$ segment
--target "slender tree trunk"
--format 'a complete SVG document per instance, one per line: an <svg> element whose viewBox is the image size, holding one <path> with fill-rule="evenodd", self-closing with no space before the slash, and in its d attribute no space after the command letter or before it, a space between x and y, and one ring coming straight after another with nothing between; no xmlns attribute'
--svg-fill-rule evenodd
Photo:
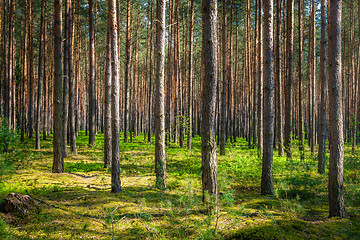
<svg viewBox="0 0 360 240"><path fill-rule="evenodd" d="M293 18L294 0L287 0L287 29L286 52L287 57L286 62L286 72L287 70L286 78L285 101L285 117L286 115L285 122L285 150L287 158L290 160L292 159L292 116L293 110L292 112L293 102L293 34L294 16Z"/></svg>
<svg viewBox="0 0 360 240"><path fill-rule="evenodd" d="M53 163L52 172L56 173L60 173L64 172L64 163L62 153L62 103L62 7L61 0L55 0L54 3L54 75L53 98L53 122L54 120L53 128L54 132L53 137L53 150L54 156Z"/></svg>
<svg viewBox="0 0 360 240"><path fill-rule="evenodd" d="M311 47L312 47L311 52L311 79L311 103L312 101L311 108L311 142L310 146L311 148L311 152L313 155L315 154L316 136L315 134L316 130L315 120L316 116L315 106L316 104L316 94L315 90L316 86L315 87L316 79L316 39L315 18L315 0L312 0L311 3L312 7L311 28L312 36L311 34L311 39L310 41L312 42Z"/></svg>
<svg viewBox="0 0 360 240"><path fill-rule="evenodd" d="M71 0L67 0L69 1L68 8L69 13L68 22L68 30L67 28L68 34L67 40L68 42L68 53L69 51L68 58L68 71L69 93L69 133L70 149L72 153L76 155L77 154L76 143L75 117L75 103L74 84L73 63L73 19L72 17L73 13L72 8L72 4Z"/></svg>
<svg viewBox="0 0 360 240"><path fill-rule="evenodd" d="M89 8L89 64L89 98L88 96L89 101L88 120L89 120L88 125L89 123L89 145L93 147L95 143L96 125L95 117L96 113L96 108L95 85L95 32L94 5L94 0L88 0Z"/></svg>
<svg viewBox="0 0 360 240"><path fill-rule="evenodd" d="M14 47L15 31L14 33L15 11L15 2L14 0L10 0L9 3L10 12L9 15L9 25L8 52L7 76L6 83L7 87L6 89L7 93L4 95L7 95L7 101L6 108L8 124L9 129L15 129L15 124L13 120L14 118L14 112L15 104L13 100L14 96L15 78L15 70Z"/></svg>
<svg viewBox="0 0 360 240"><path fill-rule="evenodd" d="M28 62L29 60L28 69L28 74L29 84L28 93L29 97L28 114L28 137L31 138L33 137L33 85L33 79L34 75L33 70L33 63L34 59L33 54L33 21L32 14L33 16L32 9L32 0L29 0L28 3L28 19L29 17L28 24L29 31L28 32L29 41L28 45L29 49L29 55ZM8 92L10 92L9 89Z"/></svg>
<svg viewBox="0 0 360 240"><path fill-rule="evenodd" d="M220 142L220 155L225 155L226 135L226 105L227 75L227 42L226 25L227 27L226 20L226 14L227 0L223 0L222 3L222 86L221 97L221 101L220 128L220 136L219 134Z"/></svg>
<svg viewBox="0 0 360 240"><path fill-rule="evenodd" d="M320 57L320 70L321 92L320 117L319 126L319 130L318 134L319 138L318 166L318 172L324 175L325 169L325 155L326 147L325 149L326 133L326 97L327 93L326 78L327 78L326 71L326 50L327 52L326 45L326 6L326 0L321 0L321 34Z"/></svg>
<svg viewBox="0 0 360 240"><path fill-rule="evenodd" d="M273 194L272 168L273 154L273 145L274 111L274 69L273 46L273 0L265 0L264 3L264 110L264 132L263 147L264 145L263 154L262 170L261 189L261 194L264 195Z"/></svg>
<svg viewBox="0 0 360 240"><path fill-rule="evenodd" d="M304 161L305 157L304 146L304 129L303 108L303 86L302 84L303 80L302 69L303 41L303 12L304 14L303 7L303 1L305 0L299 0L299 54L298 56L299 58L298 66L299 70L298 69L299 75L298 83L299 93L298 91L299 97L299 141L300 161Z"/></svg>
<svg viewBox="0 0 360 240"><path fill-rule="evenodd" d="M116 6L115 0L108 0L108 10L110 26L111 50L111 80L112 84L111 101L111 115L112 147L111 176L111 192L114 193L121 192L120 169L120 110L119 106L120 104L119 99L120 95L119 88L119 75L118 38L117 23Z"/></svg>
<svg viewBox="0 0 360 240"><path fill-rule="evenodd" d="M149 56L150 54L149 61L149 81L148 100L148 133L147 131L148 137L148 142L151 142L151 138L152 120L152 97L153 99L152 95L153 89L152 91L153 85L152 87L153 71L153 67L152 63L153 63L152 57L153 41L153 30L152 32L153 26L153 0L150 0L150 6L151 4L150 11L150 43L149 48L150 46L149 52L150 50Z"/></svg>
<svg viewBox="0 0 360 240"><path fill-rule="evenodd" d="M277 105L277 136L278 152L279 156L282 156L283 152L283 119L282 115L283 109L282 99L283 97L282 93L283 88L281 76L282 75L281 60L281 48L280 44L281 32L281 16L282 4L282 0L277 0L277 13L276 22L277 20L276 36L275 61L276 70L275 79L277 90L277 95L276 93L277 101L276 99Z"/></svg>
<svg viewBox="0 0 360 240"><path fill-rule="evenodd" d="M44 49L43 45L44 41L44 29L45 9L45 0L41 0L41 14L40 27L39 46L39 50L38 71L38 77L37 98L36 119L36 144L35 149L40 149L40 119L41 119L40 115L41 105L41 88L43 61L43 55Z"/></svg>
<svg viewBox="0 0 360 240"><path fill-rule="evenodd" d="M124 142L128 143L129 121L129 114L130 108L129 110L130 100L130 95L131 67L130 65L131 61L130 30L130 24L131 18L130 14L131 8L130 0L127 0L127 13L126 38L126 42L125 63L125 93L124 91L125 97L125 103L124 124Z"/></svg>
<svg viewBox="0 0 360 240"><path fill-rule="evenodd" d="M258 144L257 146L259 151L261 152L263 147L263 93L264 89L263 88L263 57L262 36L263 38L262 29L262 11L263 13L262 5L262 1L259 1L258 10L258 31L259 36L258 49L258 71L257 75L258 79L257 78L258 83L257 92L258 99L257 100L257 132ZM265 23L264 21L264 24L269 24L273 25L273 24L272 20L271 23ZM269 4L273 9L273 6L270 2ZM273 78L273 71L272 73L271 72ZM273 15L272 13L271 11L271 15ZM271 46L272 50L273 46ZM272 61L273 63L273 59L271 59ZM273 58L273 56L270 57ZM271 38L273 37L272 35Z"/></svg>
<svg viewBox="0 0 360 240"><path fill-rule="evenodd" d="M171 105L172 105L172 89L173 69L172 71L173 65L173 59L172 55L173 43L173 11L173 3L172 5L173 0L169 0L169 15L168 46L168 52L167 73L167 81L166 102L166 142L170 142L172 138L172 117L173 117Z"/></svg>
<svg viewBox="0 0 360 240"><path fill-rule="evenodd" d="M27 80L27 69L28 65L27 54L28 44L27 46L28 40L28 29L27 24L28 26L27 9L27 1L25 1L25 5L24 7L25 11L24 22L25 25L23 31L24 31L23 42L23 55L22 82L22 99L21 120L21 142L24 142L24 137L26 129L25 130L26 126L25 120L26 118L25 114L26 108L25 110L26 102L26 91L25 91Z"/></svg>
<svg viewBox="0 0 360 240"><path fill-rule="evenodd" d="M232 38L233 12L233 0L230 0L230 13L229 22L230 22L229 26L229 30L228 45L229 45L228 52L229 52L228 57L228 62L227 66L228 72L227 76L228 88L227 92L228 92L227 99L228 105L227 103L227 108L226 129L226 139L230 139L231 143L233 142L232 131L233 125L232 120L232 116L233 110L232 112L233 99L232 101L233 94L232 90L233 84L233 80L232 63L233 65L232 58L232 53L233 49L232 44Z"/></svg>
<svg viewBox="0 0 360 240"><path fill-rule="evenodd" d="M48 102L47 95L47 83L48 79L47 74L47 68L48 67L44 66L43 71L43 92L44 96L43 109L43 140L46 140L47 131L48 127L48 109L47 100ZM47 1L45 1L44 10L44 28L43 26L44 32L44 48L43 46L44 52L44 63L46 63L47 59L47 46L48 48L47 39Z"/></svg>
<svg viewBox="0 0 360 240"><path fill-rule="evenodd" d="M63 99L62 97L63 103L63 121L62 125L63 137L62 139L63 141L62 145L63 149L63 157L66 158L67 156L67 148L68 136L69 104L69 78L68 80L69 74L69 41L68 42L69 34L69 30L70 5L69 0L65 0L65 26L64 33L65 37L64 46L64 51L63 72Z"/></svg>
<svg viewBox="0 0 360 240"><path fill-rule="evenodd" d="M112 66L111 63L111 46L110 27L111 23L109 17L108 24L107 36L106 55L105 78L105 104L104 108L105 112L104 121L105 128L104 135L104 167L109 167L111 164L112 156L111 133L112 135L111 126L111 120L112 116L111 111L111 78L112 80L111 71Z"/></svg>
<svg viewBox="0 0 360 240"><path fill-rule="evenodd" d="M360 71L360 41L358 41L358 49L357 76L355 77L354 96L354 108L353 112L355 113L354 116L354 120L353 118L354 123L356 123L353 129L353 136L354 136L352 140L352 152L354 155L356 150L356 146L358 139L357 132L360 125L358 123L357 125L358 118L359 120L358 103L358 91L359 87ZM359 12L358 20L359 24L358 24L360 27L360 1L358 4L358 14Z"/></svg>
<svg viewBox="0 0 360 240"><path fill-rule="evenodd" d="M202 26L203 30L202 35L202 57L204 61L204 70L202 98L202 111L201 132L202 166L202 179L203 201L207 204L210 200L207 196L215 196L217 203L218 201L217 165L215 133L214 131L215 117L216 95L217 90L216 88L218 79L218 45L217 26L218 28L217 19L217 0L202 0Z"/></svg>
<svg viewBox="0 0 360 240"><path fill-rule="evenodd" d="M328 187L329 193L329 216L332 217L336 216L345 217L344 189L343 188L343 172L344 150L343 123L342 106L341 60L341 27L342 5L342 0L332 0L330 4L329 13L329 24L328 33L329 39L328 64L329 82L328 80L329 98L329 119L330 141L330 154L329 183Z"/></svg>
<svg viewBox="0 0 360 240"><path fill-rule="evenodd" d="M157 0L156 11L157 9L156 20L156 75L156 89L155 126L155 159L156 167L155 165L156 177L156 187L160 189L165 189L167 185L166 176L165 142L165 79L165 0Z"/></svg>
<svg viewBox="0 0 360 240"><path fill-rule="evenodd" d="M189 29L189 61L188 82L188 133L188 137L187 141L188 149L192 149L192 130L193 132L192 126L193 122L192 120L193 114L192 109L192 105L193 97L192 99L193 83L193 46L194 26L194 0L191 0L190 13L190 17L189 15L190 20Z"/></svg>

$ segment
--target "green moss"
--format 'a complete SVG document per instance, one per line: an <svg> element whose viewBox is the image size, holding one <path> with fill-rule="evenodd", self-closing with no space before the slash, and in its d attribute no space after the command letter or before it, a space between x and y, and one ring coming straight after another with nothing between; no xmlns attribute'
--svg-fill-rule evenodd
<svg viewBox="0 0 360 240"><path fill-rule="evenodd" d="M88 148L88 137L81 131L77 139L78 155L70 155L65 161L65 174L51 174L52 160L52 138L41 142L42 149L38 151L33 150L34 140L27 139L23 144L17 143L19 147L11 152L0 156L1 162L7 164L7 171L0 171L0 200L10 192L27 193L38 199L47 203L39 213L32 213L23 219L18 219L6 214L0 214L0 231L1 239L154 239L336 239L360 239L360 205L358 163L360 158L348 154L350 148L346 148L345 168L344 173L348 219L328 219L327 184L327 175L316 174L316 160L308 153L303 163L297 160L298 152L294 150L294 162L290 165L284 157L278 157L274 153L274 184L275 196L260 196L261 161L256 150L248 148L248 144L242 138L233 144L228 144L227 155L218 157L218 171L220 210L219 214L205 215L202 203L201 178L201 153L199 136L193 139L193 149L189 151L173 143L166 149L168 189L163 192L155 188L154 159L154 144L144 143L141 135L133 139L133 143L121 143L121 177L123 192L116 194L110 194L110 169L103 168L103 135L97 134L95 148Z"/></svg>

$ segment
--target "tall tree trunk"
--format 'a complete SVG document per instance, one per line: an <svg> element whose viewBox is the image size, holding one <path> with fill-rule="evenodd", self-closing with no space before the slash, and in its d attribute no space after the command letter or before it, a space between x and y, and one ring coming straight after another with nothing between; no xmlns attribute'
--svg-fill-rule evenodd
<svg viewBox="0 0 360 240"><path fill-rule="evenodd" d="M63 141L62 145L63 149L63 157L66 158L67 156L68 131L69 102L69 63L69 40L68 42L69 34L69 29L70 5L69 0L65 0L65 25L64 34L65 38L64 45L64 51L63 72L63 99L62 97L63 105L63 121L62 125L63 137L62 139Z"/></svg>
<svg viewBox="0 0 360 240"><path fill-rule="evenodd" d="M34 59L33 54L33 19L32 14L33 16L32 9L32 0L29 0L28 3L28 19L29 17L28 24L29 22L28 27L29 29L28 34L29 40L28 44L29 50L29 55L28 62L29 60L28 67L28 74L29 84L28 93L29 97L28 114L28 137L31 138L33 137L33 85L33 79L34 75L33 70L33 63Z"/></svg>
<svg viewBox="0 0 360 240"><path fill-rule="evenodd" d="M111 80L112 84L111 103L111 115L112 147L111 176L111 192L116 193L121 192L120 169L120 109L120 105L119 98L120 100L119 83L119 73L118 38L117 24L116 5L115 0L108 0L108 10L110 26L111 50Z"/></svg>
<svg viewBox="0 0 360 240"><path fill-rule="evenodd" d="M258 10L258 32L259 36L258 47L258 62L257 79L258 83L257 92L258 99L257 100L257 132L258 144L257 146L259 151L261 152L263 147L263 92L263 72L262 74L263 68L263 56L262 40L263 42L262 36L263 38L262 31L262 11L263 13L262 5L262 1L259 1ZM271 23L263 23L273 25L273 24L272 20ZM270 2L269 5L273 8L272 4ZM271 40L273 40L272 37L274 36L271 36ZM273 71L272 73L271 72L273 78ZM272 13L271 11L271 15L273 15ZM270 47L273 48L273 46Z"/></svg>
<svg viewBox="0 0 360 240"><path fill-rule="evenodd" d="M329 216L332 217L336 216L345 217L344 191L343 186L343 172L344 150L342 103L341 62L341 27L342 5L342 0L332 0L330 4L329 13L329 25L328 32L329 40L328 61L329 65L328 66L329 79L328 83L329 95L329 119L330 141L330 154L329 183L328 187L329 193Z"/></svg>
<svg viewBox="0 0 360 240"><path fill-rule="evenodd" d="M126 29L126 42L125 63L125 93L124 91L125 97L125 103L124 124L124 142L128 142L129 122L129 116L130 94L131 68L130 64L131 62L131 58L130 31L130 24L131 18L130 14L131 10L131 4L130 0L127 0L127 19L126 24L127 22Z"/></svg>
<svg viewBox="0 0 360 240"><path fill-rule="evenodd" d="M68 8L69 15L68 20L68 30L67 28L68 34L67 40L68 42L68 53L69 51L68 58L68 71L69 93L69 118L69 133L70 149L72 153L76 155L77 154L76 143L75 119L75 105L74 100L75 102L74 85L73 63L73 19L72 17L73 13L72 8L72 4L71 0L67 0L69 1Z"/></svg>
<svg viewBox="0 0 360 240"><path fill-rule="evenodd" d="M111 165L112 156L111 133L112 135L111 126L111 116L112 118L111 109L111 78L112 80L111 71L112 66L111 63L111 44L110 27L111 23L109 17L108 22L107 36L106 55L105 78L105 95L104 106L105 110L104 119L104 155L104 167L107 167Z"/></svg>
<svg viewBox="0 0 360 240"><path fill-rule="evenodd" d="M221 109L220 120L220 136L219 134L220 142L219 140L220 146L220 155L225 155L226 135L226 105L227 75L227 40L226 25L227 27L226 20L226 14L227 0L223 0L222 3L222 81L221 102L221 106L220 111Z"/></svg>
<svg viewBox="0 0 360 240"><path fill-rule="evenodd" d="M62 152L62 102L62 7L61 0L55 0L54 3L54 68L53 103L53 132L53 152L54 156L53 163L52 172L56 173L60 173L64 172L64 164Z"/></svg>
<svg viewBox="0 0 360 240"><path fill-rule="evenodd" d="M148 99L148 133L147 131L148 138L148 142L151 142L152 122L152 95L153 89L152 91L153 86L151 85L153 85L152 80L153 78L152 74L153 68L152 62L153 63L152 57L153 41L153 30L152 32L153 26L153 0L150 0L150 30L149 28L150 34L150 39L149 52L150 50L149 56L150 54L149 61L149 80Z"/></svg>
<svg viewBox="0 0 360 240"><path fill-rule="evenodd" d="M311 47L311 57L310 55L311 63L311 94L311 124L311 128L310 132L311 136L311 142L310 146L311 148L311 152L314 156L315 151L316 139L315 131L316 132L315 128L316 128L315 122L316 114L315 108L316 102L316 94L315 90L316 86L315 87L316 79L316 39L315 18L315 0L312 0L311 3L312 7L311 20L310 26L311 24L311 31L312 33L310 41L312 42Z"/></svg>
<svg viewBox="0 0 360 240"><path fill-rule="evenodd" d="M264 195L273 194L272 168L273 154L273 145L274 111L274 69L273 46L273 0L265 0L264 3L264 110L264 132L263 147L264 145L263 154L262 169L261 190L261 194Z"/></svg>
<svg viewBox="0 0 360 240"><path fill-rule="evenodd" d="M89 95L88 100L89 98L89 108L88 113L89 111L88 117L89 123L89 145L93 147L94 147L95 142L96 126L95 118L96 112L96 108L95 85L95 32L94 5L94 0L88 0L89 8L89 64Z"/></svg>
<svg viewBox="0 0 360 240"><path fill-rule="evenodd" d="M9 17L9 28L8 51L8 62L7 67L8 67L7 71L8 71L7 75L8 77L6 80L7 90L6 88L7 93L4 95L8 95L7 98L7 115L8 125L9 129L15 129L14 114L14 112L15 104L13 100L14 96L15 80L15 69L14 50L15 34L14 30L15 14L15 2L14 0L10 0L9 3L10 12Z"/></svg>
<svg viewBox="0 0 360 240"><path fill-rule="evenodd" d="M41 88L42 74L43 74L42 70L43 66L43 55L44 45L43 47L44 39L44 29L45 9L45 0L41 0L41 14L40 27L39 46L39 50L38 71L38 77L37 98L36 119L36 144L35 148L39 150L40 148L40 122L41 116L40 118L41 102Z"/></svg>
<svg viewBox="0 0 360 240"><path fill-rule="evenodd" d="M358 98L359 81L360 77L360 41L358 41L358 50L357 75L355 79L355 83L354 90L355 91L354 98L354 107L353 112L355 113L354 116L354 123L358 123L356 122L358 121L360 112L358 112L358 103L359 105ZM355 124L353 131L352 148L352 153L355 154L356 145L358 140L357 132L360 130L358 129L360 126L359 124ZM359 24L358 24L360 27L360 1L358 4L358 20Z"/></svg>
<svg viewBox="0 0 360 240"><path fill-rule="evenodd" d="M292 116L293 110L292 112L293 102L293 34L294 16L293 18L294 0L287 0L287 30L286 49L286 53L287 57L286 62L286 72L287 70L286 78L285 101L285 117L286 115L285 122L285 144L284 142L286 155L289 160L293 159L292 158Z"/></svg>
<svg viewBox="0 0 360 240"><path fill-rule="evenodd" d="M46 66L44 66L43 71L43 92L44 96L43 109L43 140L47 140L46 139L48 124L48 109L47 100L48 102L47 95L47 90L48 86L47 83L48 79L47 74L47 70ZM46 63L47 59L47 50L48 46L47 41L47 1L45 1L44 10L44 25L43 29L44 33L44 45L43 47L44 51L44 63Z"/></svg>
<svg viewBox="0 0 360 240"><path fill-rule="evenodd" d="M229 30L228 35L229 33L228 42L229 47L228 50L229 54L228 55L228 62L227 66L228 72L227 76L228 88L227 92L228 92L227 99L228 105L227 103L227 108L226 129L226 139L230 139L231 143L233 142L232 131L233 125L232 120L232 116L233 110L232 112L233 99L232 101L233 95L232 89L233 87L233 80L232 63L233 65L232 58L232 53L233 49L232 44L232 38L233 12L233 0L230 0L230 13L229 22L230 22L229 26Z"/></svg>
<svg viewBox="0 0 360 240"><path fill-rule="evenodd" d="M167 185L166 176L165 142L165 80L165 0L157 0L156 11L157 9L156 20L156 75L156 91L155 124L155 159L156 167L155 165L156 177L156 187L160 189L165 189Z"/></svg>
<svg viewBox="0 0 360 240"><path fill-rule="evenodd" d="M218 78L218 45L217 26L218 28L217 19L217 0L203 0L202 3L202 56L204 63L204 70L202 98L202 110L201 133L202 169L202 179L203 201L207 204L210 200L207 196L215 196L217 203L218 201L217 165L215 133L214 131L215 117L216 95L217 89L216 89Z"/></svg>
<svg viewBox="0 0 360 240"><path fill-rule="evenodd" d="M193 97L192 99L193 83L193 45L194 25L194 0L191 0L190 12L189 19L190 17L189 32L189 58L188 85L188 136L187 143L188 149L192 149L192 126L193 122L192 120L193 114L192 109L192 105Z"/></svg>
<svg viewBox="0 0 360 240"><path fill-rule="evenodd" d="M326 133L326 97L327 93L326 78L327 78L326 71L326 50L327 52L326 45L326 6L326 0L321 0L321 34L320 57L320 70L321 92L320 117L319 126L319 130L318 134L319 138L318 166L318 172L322 174L325 172L325 155L326 147L325 149Z"/></svg>
<svg viewBox="0 0 360 240"><path fill-rule="evenodd" d="M298 58L299 56L298 68L299 76L298 80L299 108L299 141L300 161L304 161L305 157L304 146L304 129L303 108L303 86L302 84L303 80L302 69L303 41L303 12L304 14L303 7L303 1L305 0L299 0L299 32L299 53Z"/></svg>
<svg viewBox="0 0 360 240"><path fill-rule="evenodd" d="M26 103L26 91L25 91L27 80L27 72L28 62L27 58L28 48L28 29L27 24L28 26L27 9L27 0L25 2L24 10L25 8L24 25L25 25L23 31L24 31L23 42L23 55L22 82L22 99L21 120L21 142L24 142L24 137L26 129L26 125L25 121L26 117L25 111L27 110L25 109Z"/></svg>
<svg viewBox="0 0 360 240"><path fill-rule="evenodd" d="M281 76L282 75L281 60L281 48L280 43L281 39L281 16L282 4L282 0L277 0L277 15L276 19L277 23L276 32L276 37L275 42L276 40L275 57L275 66L276 71L275 78L277 93L276 95L277 99L276 98L277 106L277 134L278 152L279 156L282 156L283 152L283 118L282 114L283 110L282 106L282 100L283 96L282 93L283 88Z"/></svg>

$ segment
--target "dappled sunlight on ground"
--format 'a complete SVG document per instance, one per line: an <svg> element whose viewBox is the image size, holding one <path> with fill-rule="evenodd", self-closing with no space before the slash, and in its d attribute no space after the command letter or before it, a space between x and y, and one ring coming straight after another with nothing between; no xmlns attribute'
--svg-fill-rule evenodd
<svg viewBox="0 0 360 240"><path fill-rule="evenodd" d="M94 149L87 147L87 138L82 131L78 138L78 155L69 154L65 161L65 174L51 174L52 161L51 136L46 142L42 141L42 149L38 151L33 150L34 140L28 140L9 154L1 156L13 164L0 177L0 200L11 192L29 194L36 199L41 201L41 212L20 216L0 213L0 235L5 239L168 239L219 239L226 238L249 239L353 239L360 238L360 182L358 173L360 166L359 156L345 156L345 183L348 218L342 219L328 219L327 194L327 175L316 174L316 161L309 153L303 163L296 161L290 164L285 159L274 154L274 196L260 196L261 161L256 150L249 148L247 143L243 140L233 144L228 143L227 156L218 156L220 200L220 214L205 215L201 202L201 160L200 141L198 137L194 139L192 152L173 144L167 148L168 189L163 192L155 188L154 159L154 145L142 142L143 136L135 137L133 143L121 143L121 170L122 192L117 194L110 193L110 170L103 167L103 135L96 135L97 141ZM298 156L295 150L294 160Z"/></svg>

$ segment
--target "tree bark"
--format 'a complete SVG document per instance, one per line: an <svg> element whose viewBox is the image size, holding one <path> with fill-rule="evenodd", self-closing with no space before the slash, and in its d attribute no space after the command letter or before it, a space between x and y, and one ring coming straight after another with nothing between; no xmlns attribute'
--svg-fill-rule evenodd
<svg viewBox="0 0 360 240"><path fill-rule="evenodd" d="M298 56L299 58L298 66L299 70L298 69L299 75L298 83L299 105L299 136L299 141L300 161L304 161L305 157L304 146L304 129L303 108L303 83L302 85L303 79L302 71L303 43L303 12L304 14L303 7L303 1L305 0L299 0L299 54Z"/></svg>
<svg viewBox="0 0 360 240"><path fill-rule="evenodd" d="M88 112L89 112L88 116L89 122L89 145L93 147L95 143L96 125L95 117L96 113L96 108L95 85L95 32L94 5L94 0L88 0L89 8L89 64L89 83L88 81L89 87L89 108Z"/></svg>
<svg viewBox="0 0 360 240"><path fill-rule="evenodd" d="M261 190L261 194L264 195L273 194L272 168L273 154L274 113L274 69L273 46L273 0L265 0L264 3L264 107L263 111L264 115L264 132L263 147L264 145L263 154L262 169Z"/></svg>
<svg viewBox="0 0 360 240"><path fill-rule="evenodd" d="M40 149L40 122L41 116L40 118L41 102L41 88L43 61L43 52L44 46L43 48L44 38L44 25L45 5L46 0L42 0L41 3L41 14L40 27L39 46L39 50L38 71L38 79L37 98L36 119L36 138L35 149Z"/></svg>
<svg viewBox="0 0 360 240"><path fill-rule="evenodd" d="M315 87L316 79L316 39L315 18L315 0L312 0L311 3L312 7L311 14L311 16L312 14L310 26L311 24L311 31L312 33L310 41L312 42L311 47L311 57L310 55L311 63L311 79L310 77L311 83L311 119L310 130L311 138L310 144L311 152L314 156L315 151L316 139L315 131L316 133L316 127L315 123L316 113L315 107L316 103L316 90L315 92L316 86Z"/></svg>
<svg viewBox="0 0 360 240"><path fill-rule="evenodd" d="M62 152L62 88L62 7L61 0L55 0L54 3L54 68L53 103L53 131L54 129L53 138L53 150L54 156L53 163L52 172L56 173L60 173L64 172L64 164Z"/></svg>
<svg viewBox="0 0 360 240"><path fill-rule="evenodd" d="M328 59L328 69L329 77L328 81L329 97L329 119L330 141L330 157L329 161L330 165L329 172L328 194L329 198L329 216L332 217L338 216L339 217L345 217L344 189L343 188L343 172L344 150L343 120L342 107L342 84L341 80L342 75L341 70L341 28L342 6L342 0L332 0L330 4L329 13L329 21L328 34L329 38Z"/></svg>
<svg viewBox="0 0 360 240"><path fill-rule="evenodd" d="M283 109L282 99L283 97L282 93L283 88L281 76L282 75L281 60L281 48L280 43L281 39L281 16L282 4L282 0L277 0L277 15L276 19L277 19L276 37L275 60L275 68L276 70L275 79L277 91L276 97L278 98L276 99L277 105L277 136L278 152L279 156L283 156L283 115L282 117Z"/></svg>
<svg viewBox="0 0 360 240"><path fill-rule="evenodd" d="M286 63L286 70L287 72L286 77L285 100L285 140L285 150L287 158L290 160L292 159L292 131L293 133L292 126L292 116L293 110L292 112L293 102L293 31L294 19L293 14L294 4L294 0L287 0L287 24L286 55L287 56Z"/></svg>
<svg viewBox="0 0 360 240"><path fill-rule="evenodd" d="M227 39L226 28L227 24L226 23L226 14L227 0L223 0L222 3L222 82L221 99L221 103L220 112L221 110L220 119L220 136L219 134L220 142L219 140L220 148L220 155L225 155L226 135L226 107L227 107L226 103L227 77Z"/></svg>
<svg viewBox="0 0 360 240"><path fill-rule="evenodd" d="M265 67L265 63L263 63L263 48L262 43L263 39L262 28L262 11L263 13L262 5L262 1L260 0L259 2L258 9L259 7L258 14L258 32L259 36L258 45L258 49L257 53L258 57L257 83L257 118L257 133L258 143L257 147L260 152L262 151L263 147L263 103L264 105L263 98L263 64ZM268 3L272 6L270 7L273 8L272 4ZM271 25L273 25L273 21L272 22L271 20ZM264 24L270 24L270 23L265 23L264 21ZM271 40L273 40L272 37L274 36L271 36ZM272 72L272 76L273 78L273 74ZM273 15L272 12L271 15ZM273 46L270 47L273 48ZM265 46L264 49L266 49ZM265 6L265 1L264 4ZM273 58L272 61L273 63Z"/></svg>
<svg viewBox="0 0 360 240"><path fill-rule="evenodd" d="M166 176L165 142L165 80L165 0L157 0L156 11L157 9L156 20L156 75L156 93L155 98L156 96L155 119L155 141L156 183L156 187L160 189L165 189L167 185Z"/></svg>
<svg viewBox="0 0 360 240"><path fill-rule="evenodd" d="M69 133L70 149L73 154L77 155L76 142L75 116L75 102L74 85L73 62L73 19L72 14L73 16L72 5L72 1L68 0L69 2L68 10L69 14L68 21L68 32L67 36L68 46L68 71L69 93L69 116L68 114L69 122Z"/></svg>
<svg viewBox="0 0 360 240"><path fill-rule="evenodd" d="M115 0L108 0L108 10L110 26L111 50L111 82L112 86L111 99L111 115L112 147L111 176L111 192L114 193L121 192L120 169L120 116L119 118L120 110L120 106L119 100L120 96L119 87L119 73L118 38L116 9Z"/></svg>
<svg viewBox="0 0 360 240"><path fill-rule="evenodd" d="M126 38L126 42L125 63L125 93L124 91L125 97L125 103L124 124L124 142L128 143L129 122L129 114L130 108L129 110L130 100L130 89L131 73L130 64L131 60L130 37L130 23L131 19L130 14L130 9L131 7L130 0L127 0L127 13Z"/></svg>
<svg viewBox="0 0 360 240"><path fill-rule="evenodd" d="M318 134L319 140L318 165L318 173L324 174L325 170L325 155L326 147L325 149L326 133L326 97L327 93L326 78L327 78L326 71L326 53L327 49L326 42L326 4L326 0L321 0L321 34L320 57L320 70L321 92L320 114L319 125L319 130Z"/></svg>
<svg viewBox="0 0 360 240"><path fill-rule="evenodd" d="M153 89L152 91L153 85L152 81L153 77L152 75L153 73L153 67L152 63L153 63L152 57L153 41L153 30L152 32L153 26L153 0L150 0L151 3L149 4L151 5L150 10L150 30L149 28L150 34L150 39L149 52L150 50L149 56L150 54L149 61L149 81L148 100L148 133L147 131L148 137L148 142L151 142L152 118L152 95Z"/></svg>
<svg viewBox="0 0 360 240"><path fill-rule="evenodd" d="M44 66L43 71L43 92L44 96L43 109L43 140L46 140L47 131L48 127L48 115L47 100L48 102L47 95L48 88L47 81L48 81L47 76L47 70L46 66ZM43 45L44 53L44 64L47 60L47 50L48 46L47 41L47 1L45 1L44 9L44 24L43 28L44 34L44 47Z"/></svg>
<svg viewBox="0 0 360 240"><path fill-rule="evenodd" d="M111 71L111 50L110 23L110 19L109 17L108 24L107 36L106 55L105 78L105 87L104 112L105 110L104 119L104 154L104 167L109 167L111 164L112 156L111 133L112 135L111 126L111 116L112 118L111 109L111 78L112 80Z"/></svg>
<svg viewBox="0 0 360 240"><path fill-rule="evenodd" d="M28 19L29 17L28 24L28 30L29 28L28 34L29 40L28 38L29 55L28 62L29 60L28 67L28 77L29 81L28 90L29 99L28 112L28 137L31 138L33 137L33 79L34 75L33 70L34 70L33 63L34 59L33 54L33 19L32 14L33 16L32 9L32 0L28 0ZM10 92L10 90L7 91Z"/></svg>
<svg viewBox="0 0 360 240"><path fill-rule="evenodd" d="M192 99L193 83L193 46L194 26L194 0L191 0L190 13L190 17L189 15L190 20L189 29L189 61L188 82L188 129L187 136L188 134L187 144L189 151L192 147L192 126L193 122L192 119L193 115L192 110L192 105L193 97Z"/></svg>
<svg viewBox="0 0 360 240"><path fill-rule="evenodd" d="M202 90L202 110L201 133L202 165L202 178L203 200L206 204L210 201L209 196L214 196L217 203L218 201L217 165L215 133L214 129L215 119L216 94L217 90L216 88L218 80L218 45L217 26L218 28L217 19L217 0L202 0L202 30L203 28L202 37L202 56L204 63L203 92Z"/></svg>

